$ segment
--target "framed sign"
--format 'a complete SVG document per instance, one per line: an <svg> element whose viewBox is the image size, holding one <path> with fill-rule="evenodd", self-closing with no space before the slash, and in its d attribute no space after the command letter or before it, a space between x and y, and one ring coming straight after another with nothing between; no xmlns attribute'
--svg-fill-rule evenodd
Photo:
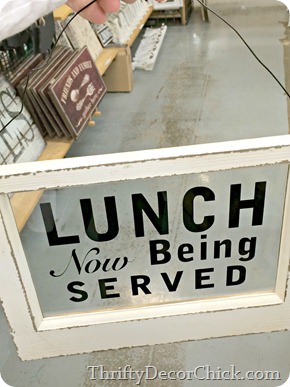
<svg viewBox="0 0 290 387"><path fill-rule="evenodd" d="M0 202L1 267L6 268L0 272L0 295L20 357L24 360L132 346L137 346L290 329L290 301L286 291L288 275L290 239L289 179L290 137L286 135L275 137L97 156L5 166L1 167ZM22 231L18 233L15 210L11 204L14 193L42 191L41 199Z"/></svg>

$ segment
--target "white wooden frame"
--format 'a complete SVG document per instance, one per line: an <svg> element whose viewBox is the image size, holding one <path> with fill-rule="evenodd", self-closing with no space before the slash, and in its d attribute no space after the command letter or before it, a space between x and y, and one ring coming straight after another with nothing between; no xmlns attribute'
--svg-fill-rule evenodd
<svg viewBox="0 0 290 387"><path fill-rule="evenodd" d="M16 225L9 198L9 193L75 186L83 186L92 184L154 177L201 173L275 164L290 164L290 135L183 147L115 154L1 166L0 171L0 235L1 239L0 260L0 295L20 357L24 360L89 352L124 347L148 345L244 334L284 330L290 328L290 298L286 291L289 265L290 234L290 182L288 176L276 288L274 293L265 293L162 305L142 307L105 312L72 314L52 317L43 317Z"/></svg>

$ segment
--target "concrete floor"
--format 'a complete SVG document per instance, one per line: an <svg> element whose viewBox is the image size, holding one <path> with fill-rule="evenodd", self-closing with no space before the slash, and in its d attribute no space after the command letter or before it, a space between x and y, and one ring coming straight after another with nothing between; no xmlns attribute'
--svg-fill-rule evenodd
<svg viewBox="0 0 290 387"><path fill-rule="evenodd" d="M169 27L154 70L150 72L135 70L134 75L134 91L127 94L107 94L99 107L103 115L97 119L95 127L88 127L69 152L68 157L204 143L283 134L288 133L287 101L282 90L262 67L255 60L231 29L213 15L209 24L203 24L197 4L187 26L174 25ZM285 382L289 374L290 334L286 332L254 335L118 350L25 362L19 360L4 314L0 312L0 365L2 377L9 385L17 387L40 387L122 386L134 386L137 382L107 381L90 380L88 365L103 364L108 370L115 370L127 364L138 370L152 364L160 370L190 370L200 365L208 365L213 369L229 369L232 364L242 372L249 370L273 370L281 372L281 381L218 381L219 386L237 385L242 386L278 386ZM257 54L278 77L283 84L288 82L287 69L289 44L287 28L288 15L284 6L275 0L217 0L207 2L236 27ZM213 381L184 381L174 381L174 386L199 386L206 387L216 385ZM167 386L171 381L151 380L141 385Z"/></svg>
<svg viewBox="0 0 290 387"><path fill-rule="evenodd" d="M134 71L134 89L132 93L107 95L99 107L103 115L97 120L96 127L87 128L70 152L69 156L86 155L166 147L284 134L288 129L286 101L280 88L270 76L253 57L241 41L230 28L213 15L210 24L202 24L200 13L196 8L187 26L174 25L168 28L154 71L148 72L138 70ZM284 70L283 45L281 41L284 37L287 18L285 7L274 0L247 0L214 1L212 6L217 10L235 26L270 69L284 82Z"/></svg>

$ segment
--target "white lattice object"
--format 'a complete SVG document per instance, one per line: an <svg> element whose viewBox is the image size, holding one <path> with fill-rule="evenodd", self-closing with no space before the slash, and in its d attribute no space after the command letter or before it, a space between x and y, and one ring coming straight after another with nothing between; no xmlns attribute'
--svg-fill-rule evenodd
<svg viewBox="0 0 290 387"><path fill-rule="evenodd" d="M137 0L135 3L129 4L122 2L120 8L119 12L110 14L106 23L112 32L113 38L114 43L119 44L125 44L130 38L132 34L135 29L139 24L141 20L148 10L149 6L150 6L146 0Z"/></svg>
<svg viewBox="0 0 290 387"><path fill-rule="evenodd" d="M133 69L141 69L149 71L153 70L157 57L164 39L165 34L168 27L164 24L159 28L154 29L150 28L147 28L139 46L133 59L132 65Z"/></svg>
<svg viewBox="0 0 290 387"><path fill-rule="evenodd" d="M154 10L169 10L178 9L182 7L183 7L183 1L181 0L169 0L161 2L161 3L155 0L148 0L149 3L153 6Z"/></svg>
<svg viewBox="0 0 290 387"><path fill-rule="evenodd" d="M0 165L19 163L23 163L37 160L45 147L45 142L38 128L34 123L30 114L26 107L22 105L22 100L18 97L14 88L3 75L0 75L0 93L1 97L0 102ZM20 111L22 112L18 115L15 113ZM11 120L12 116L15 119Z"/></svg>

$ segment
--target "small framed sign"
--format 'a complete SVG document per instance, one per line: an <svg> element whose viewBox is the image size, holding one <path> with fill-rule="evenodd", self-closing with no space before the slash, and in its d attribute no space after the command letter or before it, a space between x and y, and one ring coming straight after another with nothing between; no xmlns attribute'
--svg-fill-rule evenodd
<svg viewBox="0 0 290 387"><path fill-rule="evenodd" d="M288 276L290 240L288 236L290 231L289 184L290 138L286 135L274 137L211 144L31 163L1 167L0 222L1 248L0 254L1 266L6 268L0 272L0 295L20 357L24 360L132 346L137 346L290 329L290 300L286 292ZM15 192L44 191L41 198L24 229L18 233L11 197Z"/></svg>
<svg viewBox="0 0 290 387"><path fill-rule="evenodd" d="M110 43L113 41L113 35L108 25L103 24L99 25L93 24L93 27L97 35L97 36L101 43L103 47L105 47Z"/></svg>

